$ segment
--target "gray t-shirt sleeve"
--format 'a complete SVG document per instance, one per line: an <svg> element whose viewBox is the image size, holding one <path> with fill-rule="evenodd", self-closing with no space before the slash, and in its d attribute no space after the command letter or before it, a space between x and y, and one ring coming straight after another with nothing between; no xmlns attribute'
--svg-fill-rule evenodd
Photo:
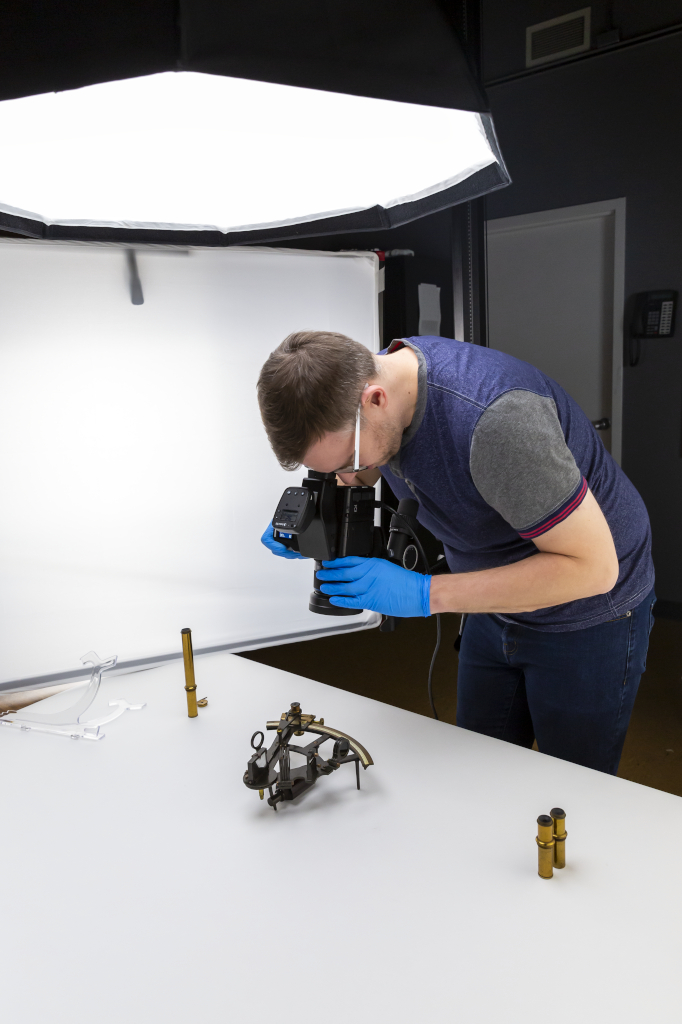
<svg viewBox="0 0 682 1024"><path fill-rule="evenodd" d="M581 483L582 475L566 443L553 399L524 390L513 390L496 399L482 414L473 432L470 453L470 469L475 486L485 501L497 511L515 530L522 532L541 522L563 505Z"/></svg>

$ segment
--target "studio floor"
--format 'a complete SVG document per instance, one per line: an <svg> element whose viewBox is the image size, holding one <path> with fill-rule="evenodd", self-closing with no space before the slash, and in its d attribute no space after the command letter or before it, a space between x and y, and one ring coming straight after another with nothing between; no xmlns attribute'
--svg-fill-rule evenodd
<svg viewBox="0 0 682 1024"><path fill-rule="evenodd" d="M354 692L424 715L430 715L426 681L436 634L435 620L404 620L394 633L381 633L377 630L269 648L248 653L244 657ZM682 797L682 622L657 617L651 637L646 673L642 678L621 761L619 776ZM454 724L456 719L456 687L457 655L453 648L459 625L458 616L443 616L443 637L434 673L434 695L440 719ZM312 708L317 715L324 715L324 708Z"/></svg>

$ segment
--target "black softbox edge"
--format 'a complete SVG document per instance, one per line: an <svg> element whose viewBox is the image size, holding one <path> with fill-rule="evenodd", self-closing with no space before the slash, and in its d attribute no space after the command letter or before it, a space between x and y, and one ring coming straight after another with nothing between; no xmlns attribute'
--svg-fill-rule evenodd
<svg viewBox="0 0 682 1024"><path fill-rule="evenodd" d="M452 0L291 0L286 4L276 0L37 0L5 0L0 6L0 100L85 87L89 85L171 71L191 71L280 83L300 87L483 112L489 110L488 101L460 41L458 29L466 14L455 13Z"/></svg>
<svg viewBox="0 0 682 1024"><path fill-rule="evenodd" d="M417 200L386 209L380 206L361 211L300 223L238 231L223 232L213 229L181 229L137 226L123 227L109 225L44 223L41 219L0 211L0 230L29 238L46 240L113 243L128 245L155 244L220 247L250 244L267 244L343 233L364 232L389 229L473 199L506 186L511 181L503 163L493 163L447 189Z"/></svg>

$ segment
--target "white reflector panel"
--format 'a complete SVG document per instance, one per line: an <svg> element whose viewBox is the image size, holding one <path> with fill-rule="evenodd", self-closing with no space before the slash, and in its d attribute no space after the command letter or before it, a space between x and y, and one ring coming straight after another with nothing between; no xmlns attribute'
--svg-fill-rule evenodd
<svg viewBox="0 0 682 1024"><path fill-rule="evenodd" d="M126 662L180 652L180 628L192 627L195 649L230 644L259 646L274 640L357 626L377 619L367 613L351 618L320 616L307 611L314 563L275 558L259 542L285 486L300 482L303 474L281 471L270 449L259 416L254 384L264 359L290 331L310 328L343 331L375 350L377 338L377 258L372 254L332 254L259 250L139 251L137 258L145 305L131 304L124 251L116 247L0 242L0 471L4 488L0 511L0 684L80 669L79 657L90 649Z"/></svg>
<svg viewBox="0 0 682 1024"><path fill-rule="evenodd" d="M102 84L65 92L0 102L0 135L6 142L0 173L0 204L36 214L48 222L204 226L228 230L318 219L328 214L392 206L439 192L495 162L479 114L188 72L168 73Z"/></svg>

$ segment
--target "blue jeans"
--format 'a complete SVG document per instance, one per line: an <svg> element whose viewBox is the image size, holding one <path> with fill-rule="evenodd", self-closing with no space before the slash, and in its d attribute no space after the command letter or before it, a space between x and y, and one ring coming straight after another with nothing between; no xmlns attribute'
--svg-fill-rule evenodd
<svg viewBox="0 0 682 1024"><path fill-rule="evenodd" d="M576 631L552 633L505 623L495 615L478 614L467 617L462 635L457 686L457 726L530 748L535 738L541 752L610 774L616 774L641 675L644 671L655 601L653 590L638 606L609 622Z"/></svg>

